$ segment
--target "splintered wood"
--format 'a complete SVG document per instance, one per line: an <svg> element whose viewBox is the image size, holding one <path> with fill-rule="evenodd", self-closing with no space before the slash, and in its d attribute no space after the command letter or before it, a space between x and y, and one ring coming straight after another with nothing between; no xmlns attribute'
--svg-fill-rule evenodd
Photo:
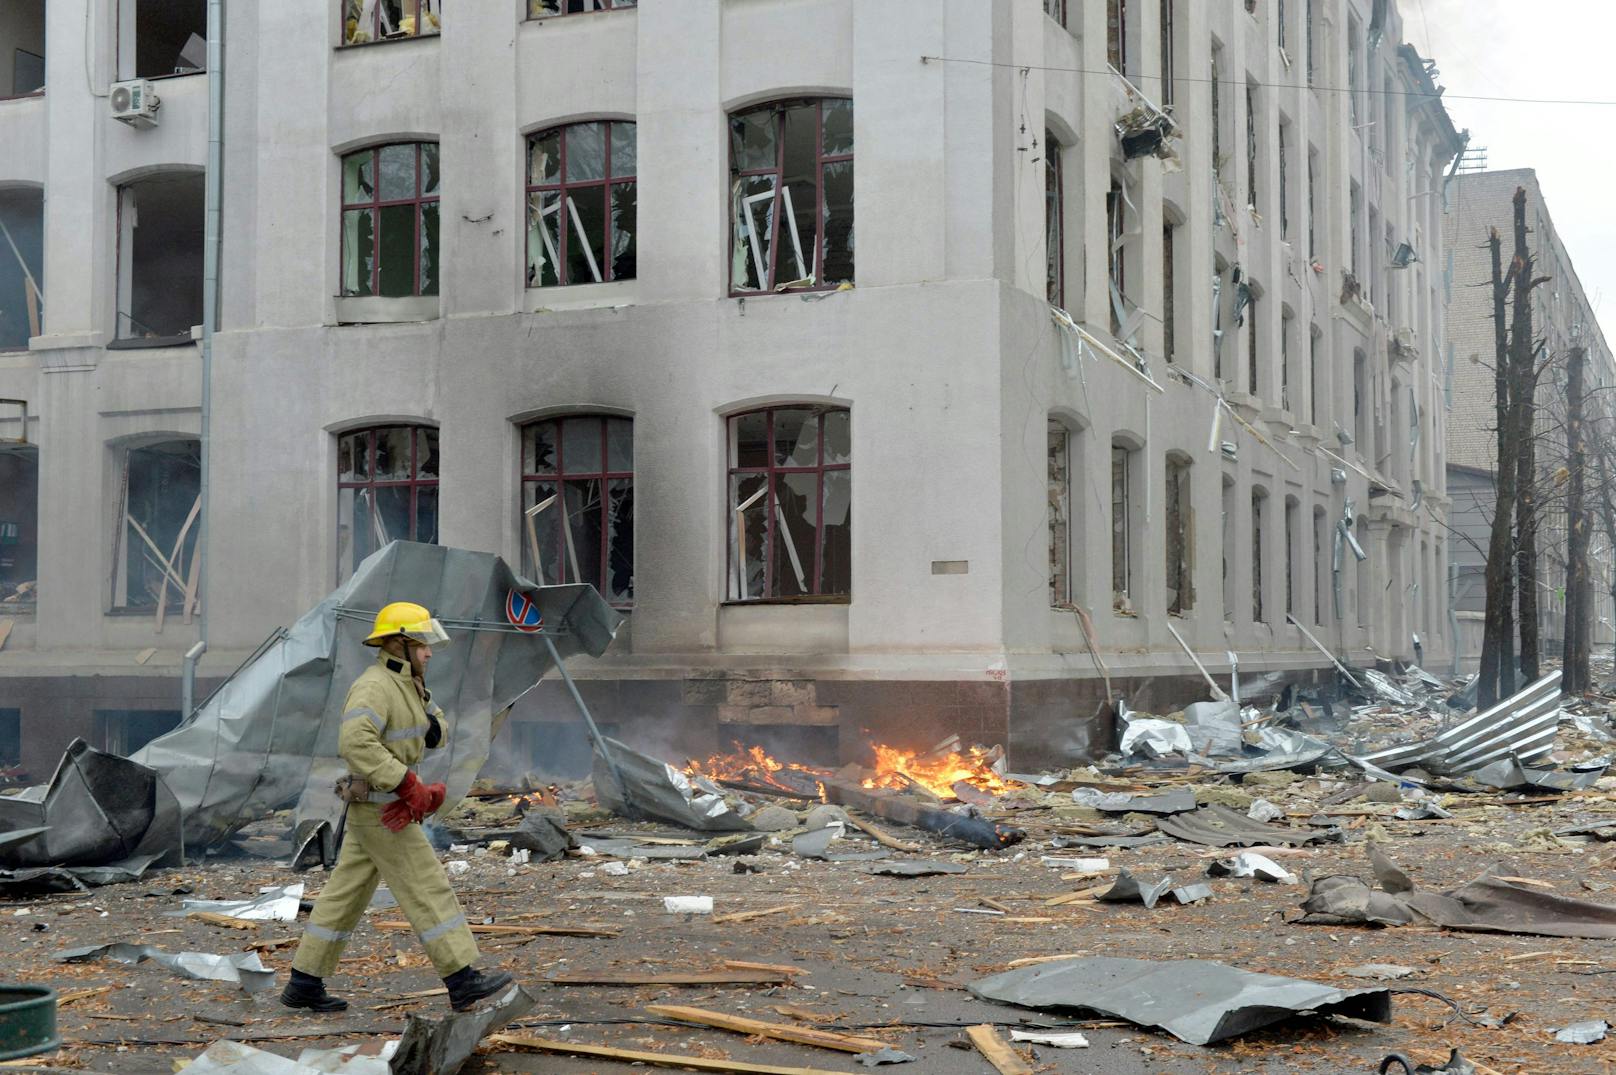
<svg viewBox="0 0 1616 1075"><path fill-rule="evenodd" d="M991 1023L967 1027L967 1034L977 1049L1001 1075L1033 1075L1033 1068L1000 1037Z"/></svg>
<svg viewBox="0 0 1616 1075"><path fill-rule="evenodd" d="M844 1034L812 1028L767 1022L751 1018L680 1005L653 1004L646 1007L648 1012L664 1018L711 1027L745 1035L761 1037L853 1053L874 1052L886 1047L886 1042L877 1039Z"/></svg>
<svg viewBox="0 0 1616 1075"><path fill-rule="evenodd" d="M498 1034L485 1039L487 1043L514 1049L591 1057L656 1066L708 1072L731 1072L746 1075L845 1075L845 1073L824 1069L749 1063L727 1060L717 1060L678 1054L623 1049L607 1046L512 1035Z"/></svg>
<svg viewBox="0 0 1616 1075"><path fill-rule="evenodd" d="M788 984L792 976L778 971L756 970L724 970L708 972L686 973L583 972L550 976L543 980L557 984L633 986L652 985L715 985Z"/></svg>

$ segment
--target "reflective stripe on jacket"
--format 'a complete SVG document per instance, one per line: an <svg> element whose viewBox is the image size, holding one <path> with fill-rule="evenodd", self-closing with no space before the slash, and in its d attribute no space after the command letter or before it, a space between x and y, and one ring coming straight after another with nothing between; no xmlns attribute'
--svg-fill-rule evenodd
<svg viewBox="0 0 1616 1075"><path fill-rule="evenodd" d="M347 694L337 750L353 774L367 780L373 789L372 801L388 801L408 770L418 764L424 754L434 718L441 729L433 745L440 743L448 728L441 708L418 693L407 662L382 652L376 663L358 677Z"/></svg>

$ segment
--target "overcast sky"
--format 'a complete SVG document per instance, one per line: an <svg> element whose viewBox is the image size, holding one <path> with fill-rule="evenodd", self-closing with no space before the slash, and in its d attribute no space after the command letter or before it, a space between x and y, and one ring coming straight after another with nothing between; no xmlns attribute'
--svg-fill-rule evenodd
<svg viewBox="0 0 1616 1075"><path fill-rule="evenodd" d="M1463 99L1464 95L1616 101L1616 4L1609 0L1398 0L1406 38L1425 56L1435 60L1447 92L1446 105L1456 127L1471 129L1471 145L1487 147L1489 169L1534 168L1549 212L1599 320L1608 344L1616 346L1616 105L1552 105Z"/></svg>

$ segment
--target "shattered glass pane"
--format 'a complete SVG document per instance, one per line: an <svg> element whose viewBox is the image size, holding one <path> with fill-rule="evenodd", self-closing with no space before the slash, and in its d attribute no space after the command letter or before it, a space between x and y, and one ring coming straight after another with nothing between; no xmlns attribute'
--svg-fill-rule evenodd
<svg viewBox="0 0 1616 1075"><path fill-rule="evenodd" d="M375 193L374 178L374 153L370 149L347 155L343 161L344 183L344 204L351 204L368 202L374 200Z"/></svg>
<svg viewBox="0 0 1616 1075"><path fill-rule="evenodd" d="M438 271L439 251L438 241L439 223L438 203L424 203L421 208L420 235L420 295L437 295L439 290L439 275Z"/></svg>
<svg viewBox="0 0 1616 1075"><path fill-rule="evenodd" d="M814 410L802 408L781 408L774 411L774 465L786 467L808 467L818 465L818 414Z"/></svg>
<svg viewBox="0 0 1616 1075"><path fill-rule="evenodd" d="M561 546L560 515L557 504L553 504L535 516L523 519L523 552L524 572L530 576L535 575L526 528L531 525L538 544L541 563L543 570L540 582L551 585L560 584L563 550ZM524 511L556 495L555 482L524 482Z"/></svg>
<svg viewBox="0 0 1616 1075"><path fill-rule="evenodd" d="M789 597L813 593L813 572L818 536L820 489L818 475L814 473L787 473L775 475L774 494L777 506L772 572L774 591L770 596Z"/></svg>
<svg viewBox="0 0 1616 1075"><path fill-rule="evenodd" d="M416 223L417 213L415 204L383 206L379 211L380 236L379 249L379 294L388 297L410 296L416 294Z"/></svg>
<svg viewBox="0 0 1616 1075"><path fill-rule="evenodd" d="M851 99L830 99L823 102L823 154L827 156L852 154L853 150L853 105Z"/></svg>
<svg viewBox="0 0 1616 1075"><path fill-rule="evenodd" d="M741 468L755 468L767 466L769 461L767 422L768 412L758 411L731 418L732 435L735 441L732 451L732 465Z"/></svg>
<svg viewBox="0 0 1616 1075"><path fill-rule="evenodd" d="M376 481L406 480L411 477L412 428L407 426L382 427L374 431Z"/></svg>
<svg viewBox="0 0 1616 1075"><path fill-rule="evenodd" d="M611 472L633 472L633 422L630 418L605 418L607 441L607 470Z"/></svg>
<svg viewBox="0 0 1616 1075"><path fill-rule="evenodd" d="M637 167L636 156L637 129L635 123L623 122L611 123L610 136L610 156L611 174L614 179L635 176Z"/></svg>
<svg viewBox="0 0 1616 1075"><path fill-rule="evenodd" d="M597 478L581 481L568 481L564 483L565 519L571 546L567 551L567 580L588 583L600 587L603 581L601 567L603 514L600 496L600 482Z"/></svg>
<svg viewBox="0 0 1616 1075"><path fill-rule="evenodd" d="M349 296L371 296L375 245L375 209L345 211L343 215L343 248L342 293Z"/></svg>
<svg viewBox="0 0 1616 1075"><path fill-rule="evenodd" d="M826 471L823 477L823 509L822 560L819 593L823 595L845 595L851 592L851 471Z"/></svg>
<svg viewBox="0 0 1616 1075"><path fill-rule="evenodd" d="M605 179L606 132L604 123L580 123L568 127L565 133L566 141L566 182L572 182Z"/></svg>
<svg viewBox="0 0 1616 1075"><path fill-rule="evenodd" d="M371 527L369 489L341 488L338 492L339 497L337 546L339 574L344 578L348 577L369 549L368 536Z"/></svg>
<svg viewBox="0 0 1616 1075"><path fill-rule="evenodd" d="M529 142L529 183L535 185L552 184L560 181L560 147L561 131L554 130L532 138Z"/></svg>
<svg viewBox="0 0 1616 1075"><path fill-rule="evenodd" d="M416 145L412 143L381 146L378 152L379 164L379 198L384 201L414 198L416 194Z"/></svg>
<svg viewBox="0 0 1616 1075"><path fill-rule="evenodd" d="M774 169L778 166L777 116L774 109L766 108L730 117L730 126L733 167L739 172L757 169Z"/></svg>
<svg viewBox="0 0 1616 1075"><path fill-rule="evenodd" d="M635 182L613 184L611 188L611 262L610 275L613 280L633 279L636 275L636 250L635 233L636 229L637 191Z"/></svg>
<svg viewBox="0 0 1616 1075"><path fill-rule="evenodd" d="M421 478L436 478L439 474L439 430L431 427L421 427L416 430L417 476Z"/></svg>
<svg viewBox="0 0 1616 1075"><path fill-rule="evenodd" d="M734 248L732 262L732 287L736 290L762 290L769 279L771 240L774 234L776 177L771 174L738 179L734 186Z"/></svg>
<svg viewBox="0 0 1616 1075"><path fill-rule="evenodd" d="M393 540L410 540L412 532L411 486L374 486L366 491L373 495L376 514L373 520L377 530L372 536L373 543L366 554Z"/></svg>
<svg viewBox="0 0 1616 1075"><path fill-rule="evenodd" d="M529 287L553 286L559 282L558 265L560 238L558 230L560 195L557 191L529 194L529 226L527 247L529 261L527 283Z"/></svg>
<svg viewBox="0 0 1616 1075"><path fill-rule="evenodd" d="M200 442L193 440L176 440L129 450L126 457L126 517L124 554L126 562L124 608L155 607L167 587L169 608L177 608L183 603L188 564L195 553L196 527L184 528L187 518L200 493ZM185 540L166 571L158 559L169 557L184 529ZM138 523L152 544L138 533L133 524Z"/></svg>
<svg viewBox="0 0 1616 1075"><path fill-rule="evenodd" d="M523 472L531 474L553 474L556 470L557 423L551 419L528 425L523 442L524 451Z"/></svg>
<svg viewBox="0 0 1616 1075"><path fill-rule="evenodd" d="M339 437L339 481L362 481L369 479L368 454L368 435L364 433L355 433Z"/></svg>
<svg viewBox="0 0 1616 1075"><path fill-rule="evenodd" d="M562 461L564 473L571 474L598 473L602 469L601 448L601 424L597 418L568 418L562 422Z"/></svg>
<svg viewBox="0 0 1616 1075"><path fill-rule="evenodd" d="M730 571L740 577L731 580L731 598L744 599L770 596L764 592L765 579L764 550L768 518L768 497L760 496L739 515L745 527L742 534L736 535L737 520L735 508L752 500L765 486L765 476L761 474L739 474L731 476L728 526L731 538Z"/></svg>
<svg viewBox="0 0 1616 1075"><path fill-rule="evenodd" d="M1061 185L1059 147L1046 130L1045 143L1046 165L1045 169L1046 289L1048 300L1055 305L1062 305L1062 241L1063 229L1060 199ZM827 255L829 250L829 242L827 238Z"/></svg>
<svg viewBox="0 0 1616 1075"><path fill-rule="evenodd" d="M413 530L411 536L413 540L424 543L435 544L438 539L438 489L434 486L425 486L416 488L416 506Z"/></svg>
<svg viewBox="0 0 1616 1075"><path fill-rule="evenodd" d="M438 143L421 143L422 191L422 196L436 196L439 192L439 148Z"/></svg>
<svg viewBox="0 0 1616 1075"><path fill-rule="evenodd" d="M605 218L605 188L600 185L568 189L567 196L569 218L566 257L566 284L601 282L604 278L599 259L604 254Z"/></svg>
<svg viewBox="0 0 1616 1075"><path fill-rule="evenodd" d="M828 465L849 463L851 458L850 413L845 410L828 411L824 416L824 463Z"/></svg>
<svg viewBox="0 0 1616 1075"><path fill-rule="evenodd" d="M529 0L528 13L530 18L539 18L561 14L561 0Z"/></svg>
<svg viewBox="0 0 1616 1075"><path fill-rule="evenodd" d="M853 161L828 164L824 169L824 262L821 283L832 284L851 282L854 278Z"/></svg>
<svg viewBox="0 0 1616 1075"><path fill-rule="evenodd" d="M608 484L607 523L607 552L608 558L604 595L612 604L627 604L633 601L633 581L634 501L632 479L612 479Z"/></svg>

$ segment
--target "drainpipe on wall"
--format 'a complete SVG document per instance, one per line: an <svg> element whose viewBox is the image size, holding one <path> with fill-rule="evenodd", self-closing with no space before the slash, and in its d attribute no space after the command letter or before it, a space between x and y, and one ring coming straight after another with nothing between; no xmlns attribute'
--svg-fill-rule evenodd
<svg viewBox="0 0 1616 1075"><path fill-rule="evenodd" d="M209 635L210 601L207 595L209 581L208 549L211 533L209 509L211 437L211 394L213 343L219 317L219 276L221 231L223 113L223 0L207 0L206 41L208 92L208 139L205 181L205 208L200 419L200 500L197 554L203 593L199 614L199 647L205 652ZM188 657L187 690L195 670L195 662Z"/></svg>

